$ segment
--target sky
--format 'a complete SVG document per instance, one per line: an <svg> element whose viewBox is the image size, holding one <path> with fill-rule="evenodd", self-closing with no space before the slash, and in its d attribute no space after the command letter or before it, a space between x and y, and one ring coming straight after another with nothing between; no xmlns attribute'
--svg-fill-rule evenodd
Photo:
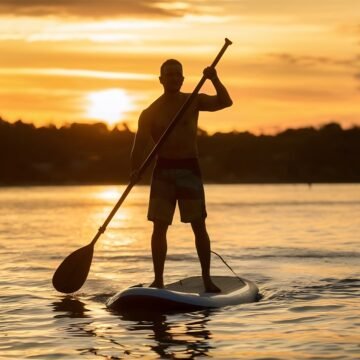
<svg viewBox="0 0 360 360"><path fill-rule="evenodd" d="M176 58L183 63L185 80L182 91L191 92L201 78L203 69L210 64L228 37L232 42L217 67L219 77L227 88L234 102L233 107L214 113L201 113L199 126L209 132L249 131L255 133L275 133L285 129L312 126L318 127L331 121L336 121L346 128L360 123L360 0L190 0L186 1L118 0L0 0L0 116L11 123L19 119L40 126L52 124L59 126L75 122L89 123L103 121L111 127L124 123L136 131L138 118L142 110L163 93L158 80L160 63L169 58ZM212 84L206 83L201 91L214 95Z"/></svg>

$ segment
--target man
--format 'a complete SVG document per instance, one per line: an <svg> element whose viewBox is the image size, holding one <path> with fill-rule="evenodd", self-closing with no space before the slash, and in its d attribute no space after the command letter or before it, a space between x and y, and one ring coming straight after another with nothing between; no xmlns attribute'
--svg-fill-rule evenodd
<svg viewBox="0 0 360 360"><path fill-rule="evenodd" d="M210 242L205 223L206 213L204 191L198 162L197 139L197 127L199 111L217 111L232 105L232 101L226 89L220 81L214 68L208 67L203 72L205 77L211 81L216 91L216 95L199 94L184 114L159 150L152 178L148 215L148 219L153 222L153 230L151 244L155 278L150 287L164 288L163 274L167 248L167 241L166 236L169 224L171 225L177 201L178 203L182 222L190 223L195 236L196 247L202 270L203 281L206 292L220 292L219 288L212 282L210 275ZM141 113L138 124L138 128L133 147L131 157L132 176L137 176L136 170L140 167L147 154L148 146L157 142L182 105L190 95L180 91L184 80L181 62L171 59L164 62L161 67L159 80L164 90L163 94Z"/></svg>

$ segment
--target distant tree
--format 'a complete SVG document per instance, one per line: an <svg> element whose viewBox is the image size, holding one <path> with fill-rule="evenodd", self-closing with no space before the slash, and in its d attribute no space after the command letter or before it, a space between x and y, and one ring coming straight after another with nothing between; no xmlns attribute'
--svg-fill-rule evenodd
<svg viewBox="0 0 360 360"><path fill-rule="evenodd" d="M337 122L331 122L316 129L312 127L296 129L288 129L276 135L262 135L256 136L248 132L217 133L210 135L201 128L198 132L199 154L205 182L235 183L304 182L360 182L360 127L343 130ZM89 124L72 123L58 128L52 125L37 128L20 120L10 123L0 117L0 158L1 164L0 185L33 184L55 184L76 183L85 184L126 183L129 177L130 155L134 134L125 123L111 130L103 123ZM145 182L149 181L150 169L144 178Z"/></svg>

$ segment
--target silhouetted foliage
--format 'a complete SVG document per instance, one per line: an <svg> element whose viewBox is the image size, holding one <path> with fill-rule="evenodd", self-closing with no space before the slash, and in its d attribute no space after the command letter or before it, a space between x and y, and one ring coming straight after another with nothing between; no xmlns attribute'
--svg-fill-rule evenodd
<svg viewBox="0 0 360 360"><path fill-rule="evenodd" d="M360 182L360 127L343 130L339 124L332 122L318 129L313 128L289 129L276 135L262 135L256 136L248 132L217 133L211 136L201 129L198 131L199 153L205 182L232 183L294 183L303 182L307 183L324 182ZM80 124L76 123L58 128L52 125L38 128L31 124L26 124L20 120L12 124L0 118L0 158L1 164L0 185L41 184L90 184L127 183L129 178L130 154L134 135L127 126L110 130L103 123L91 124ZM150 174L149 170L143 181L148 182Z"/></svg>

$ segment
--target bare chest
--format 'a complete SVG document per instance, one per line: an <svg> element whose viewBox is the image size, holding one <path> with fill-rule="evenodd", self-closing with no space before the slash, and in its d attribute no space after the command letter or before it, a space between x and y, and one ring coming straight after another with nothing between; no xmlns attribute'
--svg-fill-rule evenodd
<svg viewBox="0 0 360 360"><path fill-rule="evenodd" d="M156 138L163 133L175 117L182 107L186 99L181 99L181 100L163 103L159 103L152 113L151 116L151 127L153 136ZM189 132L193 132L197 127L198 115L198 111L196 110L196 106L193 104L188 107L187 110L178 122L173 132L180 134L181 133L185 135Z"/></svg>

